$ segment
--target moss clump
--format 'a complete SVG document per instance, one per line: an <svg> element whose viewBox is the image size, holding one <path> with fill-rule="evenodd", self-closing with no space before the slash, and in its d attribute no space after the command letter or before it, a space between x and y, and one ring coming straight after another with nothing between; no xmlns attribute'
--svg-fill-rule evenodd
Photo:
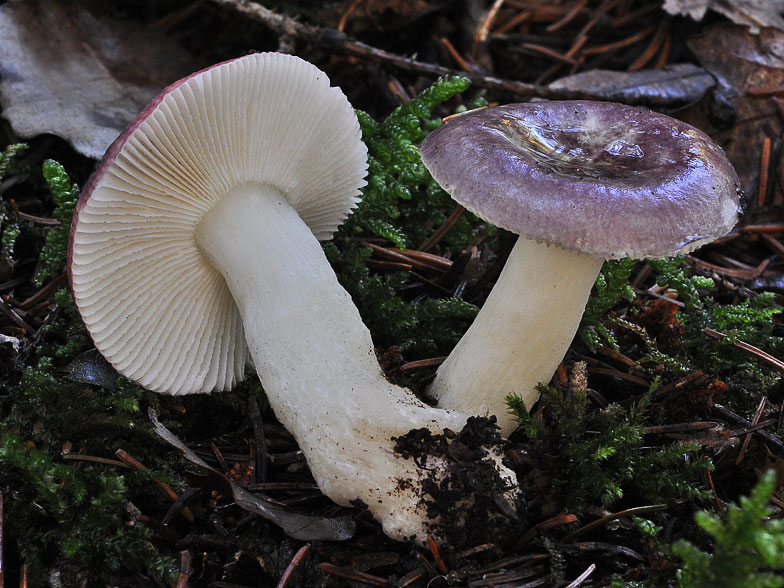
<svg viewBox="0 0 784 588"><path fill-rule="evenodd" d="M64 367L82 351L88 343L68 292L63 290L56 295L61 310L46 330L38 351L52 354L40 356L36 363L26 368L18 384L10 388L4 399L7 411L0 425L0 488L4 489L6 514L5 532L15 541L22 560L29 566L37 584L52 561L62 561L100 573L122 569L143 570L155 577L170 577L174 569L173 562L156 551L149 542L151 534L141 525L126 526L126 512L131 488L150 486L153 476L149 471L121 473L107 465L65 461L63 448L70 448L70 453L110 458L115 450L124 447L151 464L156 457L151 443L146 450L139 449L139 425L145 421L140 411L140 403L154 401L150 394L132 385L120 386L113 393L63 379Z"/></svg>
<svg viewBox="0 0 784 588"><path fill-rule="evenodd" d="M644 504L671 503L681 500L703 500L709 495L701 486L702 474L713 467L709 459L699 455L700 445L678 443L668 446L648 446L645 442L646 418L652 394L658 386L657 380L639 402L627 410L617 404L596 411L590 405L584 364L577 363L568 395L546 386L539 387L546 404L545 417L529 416L520 398L510 397L509 405L520 420L523 430L533 444L532 454L542 456L541 462L535 460L537 469L560 481L568 481L568 493L563 499L570 510L580 514L588 506L598 502L607 507L614 505L628 493Z"/></svg>
<svg viewBox="0 0 784 588"><path fill-rule="evenodd" d="M0 201L0 256L7 265L13 266L15 249L16 242L22 231L18 222L13 219L13 215L9 214L9 208L4 199ZM8 174L20 171L17 161L17 157L29 147L23 143L18 143L7 146L4 151L0 152L0 181Z"/></svg>
<svg viewBox="0 0 784 588"><path fill-rule="evenodd" d="M784 576L773 572L784 571L784 521L767 518L773 513L766 506L777 485L777 480L774 470L768 470L761 478L748 497L740 497L740 505L731 505L725 513L717 514L706 511L696 512L695 519L700 528L711 537L713 544L711 552L705 551L683 538L672 545L672 552L684 561L677 575L681 588L700 588L708 586L719 588L773 588L784 586Z"/></svg>
<svg viewBox="0 0 784 588"><path fill-rule="evenodd" d="M441 120L430 118L435 107L467 89L471 83L466 78L455 76L439 79L412 100L394 110L386 119L379 123L362 110L357 112L364 140L368 148L368 185L364 188L362 203L346 224L347 232L367 230L390 241L400 248L424 241L428 235L428 226L442 224L455 204L432 178L422 163L417 145ZM466 219L461 219L447 237L454 242L467 242L471 234L471 223Z"/></svg>
<svg viewBox="0 0 784 588"><path fill-rule="evenodd" d="M79 195L79 187L71 181L62 165L52 160L45 160L42 167L42 172L52 196L55 207L53 213L54 218L58 220L60 224L48 230L45 243L40 253L41 269L36 276L35 280L37 285L41 285L46 278L55 274L63 269L67 255L68 240L70 231L70 225Z"/></svg>
<svg viewBox="0 0 784 588"><path fill-rule="evenodd" d="M594 351L602 344L602 340L614 349L618 350L618 345L609 329L601 322L607 313L623 300L632 301L636 295L629 284L629 279L637 261L630 259L606 261L596 281L593 294L588 301L581 322L579 334L585 344Z"/></svg>

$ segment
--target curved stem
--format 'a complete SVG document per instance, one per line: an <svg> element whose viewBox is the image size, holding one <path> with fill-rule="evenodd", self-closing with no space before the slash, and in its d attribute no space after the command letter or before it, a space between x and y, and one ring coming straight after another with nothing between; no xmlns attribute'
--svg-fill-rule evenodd
<svg viewBox="0 0 784 588"><path fill-rule="evenodd" d="M503 434L510 434L517 424L508 411L505 399L510 394L521 396L529 410L539 396L535 386L540 382L547 383L563 358L577 330L590 292L603 263L602 259L571 252L555 246L519 237L497 282L471 326L439 369L429 391L440 407L457 409L468 414L496 415Z"/></svg>
<svg viewBox="0 0 784 588"><path fill-rule="evenodd" d="M269 186L242 185L221 200L204 218L196 231L196 240L205 257L223 275L242 316L246 340L270 404L279 420L295 437L322 492L344 506L356 500L364 501L391 537L417 535L424 539L425 510L418 505L419 482L426 472L394 453L391 438L422 426L439 432L444 428L459 430L467 420L464 414L427 407L408 390L388 383L378 365L371 337L348 293L340 286L316 238L284 197Z"/></svg>

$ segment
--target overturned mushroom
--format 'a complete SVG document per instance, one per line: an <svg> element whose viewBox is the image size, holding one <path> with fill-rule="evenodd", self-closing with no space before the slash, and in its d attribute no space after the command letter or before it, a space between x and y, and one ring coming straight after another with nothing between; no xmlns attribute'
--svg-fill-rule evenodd
<svg viewBox="0 0 784 588"><path fill-rule="evenodd" d="M439 369L429 391L443 406L474 414L496 414L503 431L509 434L516 424L506 408L505 397L516 393L529 409L537 398L536 383L548 381L562 359L576 331L593 284L605 259L663 257L686 253L729 232L739 217L739 181L723 152L702 132L674 118L639 108L604 102L567 101L516 104L467 113L446 123L427 137L421 147L422 161L442 187L470 211L520 236L497 282L471 327Z"/></svg>
<svg viewBox="0 0 784 588"><path fill-rule="evenodd" d="M345 96L314 66L294 56L264 52L216 65L173 84L154 100L110 148L81 196L72 227L69 272L75 300L96 346L119 372L152 390L172 395L228 389L242 378L246 357L249 352L276 416L296 438L323 493L342 505L362 500L392 537L426 536L425 509L419 504L418 483L426 471L395 453L391 437L422 427L435 431L462 428L467 415L426 407L408 390L389 384L378 365L369 331L326 260L317 238L329 237L357 203L367 165L357 119Z"/></svg>

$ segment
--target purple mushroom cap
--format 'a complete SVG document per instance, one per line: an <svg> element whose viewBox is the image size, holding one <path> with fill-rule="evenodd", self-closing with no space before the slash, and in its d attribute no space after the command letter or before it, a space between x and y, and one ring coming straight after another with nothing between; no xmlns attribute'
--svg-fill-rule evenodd
<svg viewBox="0 0 784 588"><path fill-rule="evenodd" d="M685 253L730 232L740 214L740 191L738 177L722 150L705 133L681 121L656 112L615 103L584 101L558 101L513 104L466 113L443 124L426 138L421 147L422 160L437 182L458 202L482 218L527 238L553 243L570 250L605 258L631 258L664 257Z"/></svg>

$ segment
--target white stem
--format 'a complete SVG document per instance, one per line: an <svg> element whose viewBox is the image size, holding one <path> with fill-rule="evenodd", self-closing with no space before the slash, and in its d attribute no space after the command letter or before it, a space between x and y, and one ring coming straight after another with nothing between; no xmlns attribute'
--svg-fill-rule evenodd
<svg viewBox="0 0 784 588"><path fill-rule="evenodd" d="M295 437L322 492L343 506L358 498L366 504L390 536L400 538L415 534L425 539L425 509L418 505L419 480L426 474L411 461L394 454L391 438L423 426L439 433L444 427L460 431L467 418L465 414L427 407L408 390L388 383L377 363L371 337L348 293L340 286L316 238L284 197L269 186L243 185L231 192L203 218L196 232L197 244L212 265L223 275L242 315L246 340L265 391L276 416Z"/></svg>
<svg viewBox="0 0 784 588"><path fill-rule="evenodd" d="M539 396L535 386L540 382L548 382L565 354L577 330L590 292L603 263L602 259L567 251L559 247L519 238L497 282L471 326L439 369L429 391L440 407L456 409L469 414L496 415L503 434L510 434L517 424L508 411L505 398L512 393L521 396L529 410Z"/></svg>

